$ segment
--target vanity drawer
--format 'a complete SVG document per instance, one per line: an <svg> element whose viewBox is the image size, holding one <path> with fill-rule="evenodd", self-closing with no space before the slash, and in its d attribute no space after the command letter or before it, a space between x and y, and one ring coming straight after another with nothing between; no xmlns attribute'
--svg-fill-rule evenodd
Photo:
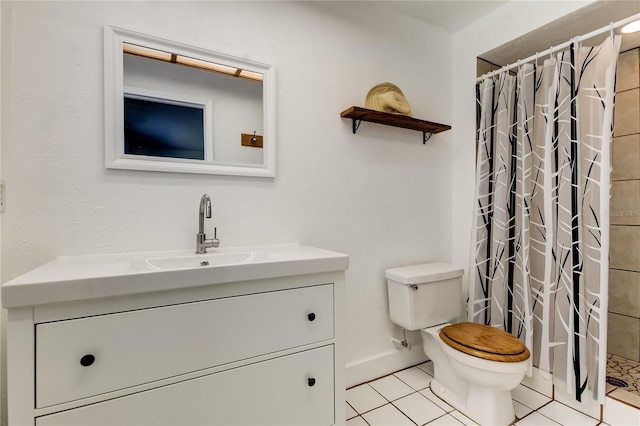
<svg viewBox="0 0 640 426"><path fill-rule="evenodd" d="M36 325L36 406L40 408L99 394L281 350L334 338L333 309L333 284L168 306Z"/></svg>
<svg viewBox="0 0 640 426"><path fill-rule="evenodd" d="M202 377L99 403L38 418L36 426L96 426L141 425L165 426L182 425L329 425L334 423L333 345L319 348Z"/></svg>

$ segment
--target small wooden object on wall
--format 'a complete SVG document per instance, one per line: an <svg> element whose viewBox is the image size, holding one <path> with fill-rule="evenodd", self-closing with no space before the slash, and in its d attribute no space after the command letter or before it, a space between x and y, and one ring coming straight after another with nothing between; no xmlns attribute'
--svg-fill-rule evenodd
<svg viewBox="0 0 640 426"><path fill-rule="evenodd" d="M354 106L352 106L341 113L341 117L352 119L352 131L355 134L361 122L366 121L414 130L423 132L423 143L427 142L432 134L439 133L451 129L451 126L422 120L405 115L382 112Z"/></svg>
<svg viewBox="0 0 640 426"><path fill-rule="evenodd" d="M242 133L241 136L241 144L242 146L246 146L262 148L263 146L263 136L261 135L256 135L255 132L252 134L246 134Z"/></svg>

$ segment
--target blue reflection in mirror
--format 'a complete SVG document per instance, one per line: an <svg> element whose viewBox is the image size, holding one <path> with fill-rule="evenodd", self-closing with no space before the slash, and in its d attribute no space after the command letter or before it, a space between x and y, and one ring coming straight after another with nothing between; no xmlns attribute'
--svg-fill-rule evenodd
<svg viewBox="0 0 640 426"><path fill-rule="evenodd" d="M203 160L205 155L204 105L175 101L125 93L124 100L124 154Z"/></svg>

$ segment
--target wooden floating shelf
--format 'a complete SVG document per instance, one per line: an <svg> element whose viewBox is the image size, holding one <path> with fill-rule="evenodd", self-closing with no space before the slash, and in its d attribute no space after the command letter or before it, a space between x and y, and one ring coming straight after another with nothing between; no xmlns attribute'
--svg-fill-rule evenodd
<svg viewBox="0 0 640 426"><path fill-rule="evenodd" d="M419 131L423 132L423 143L426 143L433 134L442 132L451 129L451 126L427 121L400 114L387 113L359 107L352 106L341 113L341 117L352 119L352 131L355 134L362 121L370 122Z"/></svg>

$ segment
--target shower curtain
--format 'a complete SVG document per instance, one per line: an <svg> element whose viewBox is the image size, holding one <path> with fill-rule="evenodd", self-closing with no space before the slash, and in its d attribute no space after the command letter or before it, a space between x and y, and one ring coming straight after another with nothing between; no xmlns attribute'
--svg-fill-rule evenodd
<svg viewBox="0 0 640 426"><path fill-rule="evenodd" d="M616 66L621 37L612 37L596 47L584 47L575 39L569 48L545 60L542 66L529 63L518 66L517 75L510 75L506 70L495 77L487 78L477 85L477 153L475 210L470 271L468 314L470 321L488 324L510 332L521 339L531 351L533 365L552 375L554 385L563 389L580 403L604 403L605 387L608 275L610 172L610 149L613 132L613 117Z"/></svg>

